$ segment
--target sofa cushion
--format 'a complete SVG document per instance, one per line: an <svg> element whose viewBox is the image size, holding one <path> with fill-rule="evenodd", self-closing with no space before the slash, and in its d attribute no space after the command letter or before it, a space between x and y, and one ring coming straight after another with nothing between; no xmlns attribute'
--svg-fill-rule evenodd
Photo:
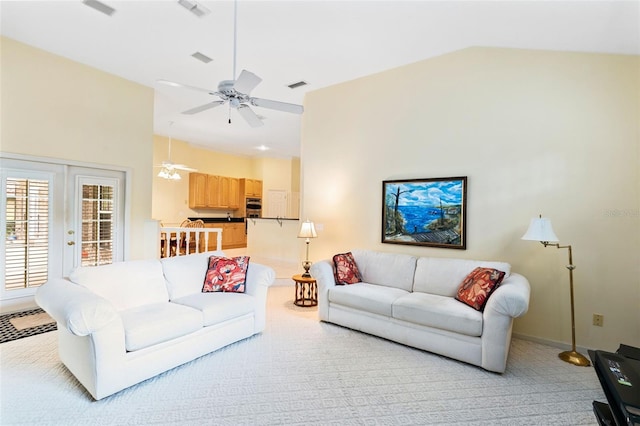
<svg viewBox="0 0 640 426"><path fill-rule="evenodd" d="M353 250L352 252L362 277L362 282L397 288L407 291L412 291L414 275L417 257L404 254L387 253L364 250Z"/></svg>
<svg viewBox="0 0 640 426"><path fill-rule="evenodd" d="M209 326L254 312L256 307L256 298L250 295L241 293L216 292L210 293L197 293L174 300L172 303L184 305L202 312L204 325Z"/></svg>
<svg viewBox="0 0 640 426"><path fill-rule="evenodd" d="M220 251L214 251L182 256L164 258L160 260L167 283L169 295L169 299L172 300L196 293L200 293L202 289L204 277L208 268L209 257L213 255L220 256L224 256L224 252Z"/></svg>
<svg viewBox="0 0 640 426"><path fill-rule="evenodd" d="M337 285L343 285L354 284L362 281L361 275L351 252L341 254L337 254L333 256L335 279Z"/></svg>
<svg viewBox="0 0 640 426"><path fill-rule="evenodd" d="M467 306L450 297L421 293L410 293L395 300L392 307L393 317L400 320L475 337L482 336L483 320L483 314Z"/></svg>
<svg viewBox="0 0 640 426"><path fill-rule="evenodd" d="M330 288L328 296L329 302L385 316L391 316L392 310L392 303L398 298L407 294L407 291L395 288L365 283L357 283L351 285L341 286L337 286Z"/></svg>
<svg viewBox="0 0 640 426"><path fill-rule="evenodd" d="M160 343L171 340L196 331L203 327L203 317L201 311L182 305L169 302L165 302L136 307L120 312L125 332L125 347L127 351L136 351Z"/></svg>
<svg viewBox="0 0 640 426"><path fill-rule="evenodd" d="M413 291L452 297L455 297L460 284L471 271L478 267L494 268L499 270L505 272L505 280L510 274L511 267L508 263L460 259L442 258L421 257L417 261Z"/></svg>
<svg viewBox="0 0 640 426"><path fill-rule="evenodd" d="M504 278L505 272L492 268L486 268L478 267L473 270L463 281L460 285L455 299L464 303L479 311L483 310L486 303L491 294L500 284Z"/></svg>
<svg viewBox="0 0 640 426"><path fill-rule="evenodd" d="M158 260L138 260L134 261L118 262L107 265L87 267L77 267L69 276L69 280L88 289L112 303L118 311L124 310L148 304L155 303L167 302L169 298L161 264Z"/></svg>
<svg viewBox="0 0 640 426"><path fill-rule="evenodd" d="M218 256L210 256L208 269L205 275L202 292L224 292L245 293L246 274L250 258L249 256L240 256L229 258Z"/></svg>

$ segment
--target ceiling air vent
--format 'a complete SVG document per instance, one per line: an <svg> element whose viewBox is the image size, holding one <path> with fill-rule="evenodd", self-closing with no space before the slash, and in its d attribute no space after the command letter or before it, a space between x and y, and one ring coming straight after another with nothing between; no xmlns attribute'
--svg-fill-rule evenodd
<svg viewBox="0 0 640 426"><path fill-rule="evenodd" d="M304 81L299 81L288 85L289 88L292 89L293 89L307 85L308 84Z"/></svg>
<svg viewBox="0 0 640 426"><path fill-rule="evenodd" d="M197 3L196 1L188 0L178 0L179 4L188 10L193 14L198 17L202 17L210 13L210 10L209 10L201 4Z"/></svg>
<svg viewBox="0 0 640 426"><path fill-rule="evenodd" d="M97 0L83 0L83 4L84 4L100 12L109 16L112 16L115 11L115 9Z"/></svg>
<svg viewBox="0 0 640 426"><path fill-rule="evenodd" d="M196 52L191 55L191 56L200 61L204 63L208 63L212 61L213 59L207 56L200 52Z"/></svg>

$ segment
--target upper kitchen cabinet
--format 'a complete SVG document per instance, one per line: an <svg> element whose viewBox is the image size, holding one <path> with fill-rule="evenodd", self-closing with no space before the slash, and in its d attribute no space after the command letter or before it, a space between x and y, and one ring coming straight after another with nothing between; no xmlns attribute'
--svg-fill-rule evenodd
<svg viewBox="0 0 640 426"><path fill-rule="evenodd" d="M219 197L218 202L218 206L222 208L237 209L240 207L239 196L239 179L235 178L221 176L219 179L219 192L218 190Z"/></svg>
<svg viewBox="0 0 640 426"><path fill-rule="evenodd" d="M193 209L238 209L240 205L239 198L239 182L237 178L233 178L199 173L189 173L189 207Z"/></svg>
<svg viewBox="0 0 640 426"><path fill-rule="evenodd" d="M201 173L189 173L189 207L193 209L196 208L206 208L208 204L208 175Z"/></svg>
<svg viewBox="0 0 640 426"><path fill-rule="evenodd" d="M242 178L244 179L240 179L240 193L245 197L251 197L262 198L262 194L263 184L262 180L246 179Z"/></svg>

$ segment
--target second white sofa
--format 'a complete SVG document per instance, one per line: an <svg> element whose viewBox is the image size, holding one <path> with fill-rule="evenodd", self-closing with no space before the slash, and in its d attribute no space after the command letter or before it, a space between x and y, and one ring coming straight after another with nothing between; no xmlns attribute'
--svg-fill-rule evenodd
<svg viewBox="0 0 640 426"><path fill-rule="evenodd" d="M221 251L153 260L126 261L103 266L79 268L70 275L70 279L53 279L41 286L36 293L36 302L57 321L60 359L96 400L100 399L227 345L249 337L265 329L267 289L275 281L275 272L269 267L251 262L246 272L245 292L202 292L210 255L225 256Z"/></svg>
<svg viewBox="0 0 640 426"><path fill-rule="evenodd" d="M513 319L524 315L528 309L530 289L527 279L522 275L512 272L508 263L444 258L419 257L408 255L362 250L353 250L352 254L363 282L346 285L336 285L334 260L323 260L312 265L311 272L318 285L318 310L320 320L337 324L478 366L490 371L501 373L505 371L512 333ZM455 299L460 284L476 267L493 268L505 272L502 282L490 296L480 311Z"/></svg>

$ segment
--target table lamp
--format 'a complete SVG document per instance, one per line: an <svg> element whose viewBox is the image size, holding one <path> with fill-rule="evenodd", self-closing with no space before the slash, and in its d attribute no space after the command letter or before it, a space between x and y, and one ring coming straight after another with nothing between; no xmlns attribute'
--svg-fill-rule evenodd
<svg viewBox="0 0 640 426"><path fill-rule="evenodd" d="M532 218L529 227L527 231L521 239L525 240L540 241L545 247L550 246L554 246L558 248L568 248L569 263L566 267L569 271L570 296L571 306L572 342L572 350L562 352L557 356L564 361L580 366L590 366L590 361L584 356L576 351L575 334L574 299L573 282L573 271L576 267L572 262L572 249L571 245L560 246L558 242L559 240L553 230L550 219L544 218L540 214L540 218Z"/></svg>
<svg viewBox="0 0 640 426"><path fill-rule="evenodd" d="M312 264L309 260L309 250L310 238L316 238L317 234L315 228L314 223L308 220L302 223L299 234L298 233L298 238L306 238L306 259L301 263L305 271L301 276L307 278L311 277L309 270Z"/></svg>

